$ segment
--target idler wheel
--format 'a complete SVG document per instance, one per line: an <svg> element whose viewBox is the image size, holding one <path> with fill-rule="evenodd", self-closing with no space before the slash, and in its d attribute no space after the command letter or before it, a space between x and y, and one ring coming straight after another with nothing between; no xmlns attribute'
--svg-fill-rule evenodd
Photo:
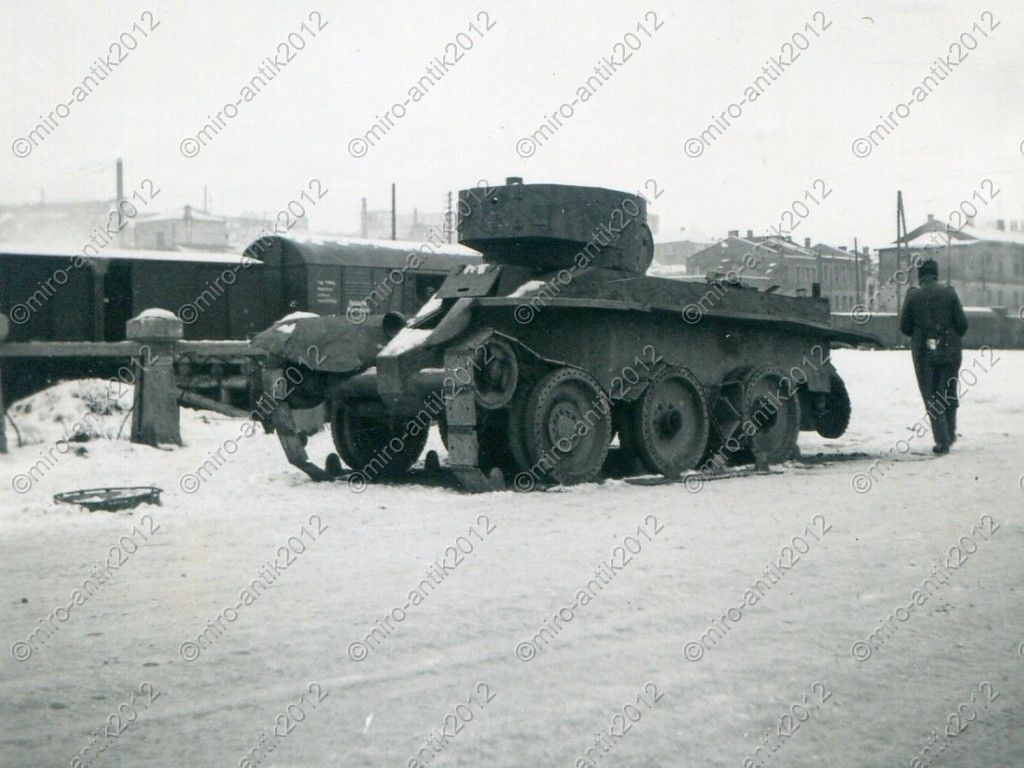
<svg viewBox="0 0 1024 768"><path fill-rule="evenodd" d="M786 461L796 455L800 421L799 401L795 392L790 392L783 374L775 369L757 368L748 373L744 379L743 398L743 433L750 436L750 446L756 458L758 453L764 452L771 463Z"/></svg>
<svg viewBox="0 0 1024 768"><path fill-rule="evenodd" d="M366 474L369 481L381 477L393 478L403 475L417 461L427 442L428 430L420 429L414 437L406 427L407 421L391 417L382 402L374 400L346 401L335 406L331 422L332 436L339 455L351 469Z"/></svg>
<svg viewBox="0 0 1024 768"><path fill-rule="evenodd" d="M704 453L708 443L710 420L707 402L703 389L695 377L686 370L668 368L658 373L633 405L629 414L630 425L629 440L633 449L648 470L665 475L673 475L697 465Z"/></svg>
<svg viewBox="0 0 1024 768"><path fill-rule="evenodd" d="M837 372L832 372L830 378L830 391L823 396L823 408L816 416L816 430L819 435L828 439L840 438L845 432L848 426L851 414L851 403L845 384Z"/></svg>
<svg viewBox="0 0 1024 768"><path fill-rule="evenodd" d="M492 336L476 350L474 357L474 384L477 403L485 410L495 410L507 406L513 398L519 377L519 366L515 352L511 344L499 336Z"/></svg>
<svg viewBox="0 0 1024 768"><path fill-rule="evenodd" d="M607 397L593 377L577 368L558 368L545 375L533 389L525 404L524 441L531 468L535 466L540 473L560 484L571 484L591 481L598 476L609 449L611 437L611 408Z"/></svg>

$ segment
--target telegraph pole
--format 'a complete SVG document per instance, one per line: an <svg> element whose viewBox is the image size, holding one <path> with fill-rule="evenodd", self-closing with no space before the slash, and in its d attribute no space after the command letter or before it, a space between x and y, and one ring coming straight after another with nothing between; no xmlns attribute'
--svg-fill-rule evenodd
<svg viewBox="0 0 1024 768"><path fill-rule="evenodd" d="M447 233L447 240L449 244L452 243L453 227L452 191L448 191L447 196L447 204L445 217Z"/></svg>
<svg viewBox="0 0 1024 768"><path fill-rule="evenodd" d="M393 182L391 186L391 239L396 241L396 184Z"/></svg>
<svg viewBox="0 0 1024 768"><path fill-rule="evenodd" d="M905 214L903 204L902 191L897 191L897 210L896 214L897 234L897 242L896 269L894 274L899 271L902 265L902 253L901 246L906 233ZM897 290L897 315L900 314L902 306L902 286L896 278Z"/></svg>
<svg viewBox="0 0 1024 768"><path fill-rule="evenodd" d="M855 304L860 304L860 257L857 237L855 235L854 242L854 256L855 278Z"/></svg>

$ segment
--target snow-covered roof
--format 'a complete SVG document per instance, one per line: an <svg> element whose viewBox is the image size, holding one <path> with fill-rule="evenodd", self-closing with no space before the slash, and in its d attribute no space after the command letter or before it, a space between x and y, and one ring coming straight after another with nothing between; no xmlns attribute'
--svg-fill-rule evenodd
<svg viewBox="0 0 1024 768"><path fill-rule="evenodd" d="M407 252L418 251L426 242L417 241L372 239L349 237L315 233L300 233L292 232L288 238L298 243L310 243L316 245L358 246L384 248L390 250L398 249ZM458 256L480 257L480 252L457 243L444 243L437 245L430 243L433 253Z"/></svg>
<svg viewBox="0 0 1024 768"><path fill-rule="evenodd" d="M1010 232L1003 230L973 227L968 225L962 229L964 233L977 240L989 242L997 242L1024 245L1024 233L1018 232Z"/></svg>
<svg viewBox="0 0 1024 768"><path fill-rule="evenodd" d="M79 255L89 259L100 259L179 262L230 264L249 263L259 263L258 259L243 256L241 252L182 251L134 249L130 250L109 248L100 250L98 255L92 256L70 248L62 249L46 246L0 242L0 258L11 256L31 256L72 259Z"/></svg>

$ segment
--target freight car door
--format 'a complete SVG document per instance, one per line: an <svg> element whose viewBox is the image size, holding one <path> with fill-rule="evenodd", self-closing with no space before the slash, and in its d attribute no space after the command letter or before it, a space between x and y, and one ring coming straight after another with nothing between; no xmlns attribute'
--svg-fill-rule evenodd
<svg viewBox="0 0 1024 768"><path fill-rule="evenodd" d="M104 279L104 341L120 341L125 339L127 321L132 317L132 266L130 262L110 260Z"/></svg>

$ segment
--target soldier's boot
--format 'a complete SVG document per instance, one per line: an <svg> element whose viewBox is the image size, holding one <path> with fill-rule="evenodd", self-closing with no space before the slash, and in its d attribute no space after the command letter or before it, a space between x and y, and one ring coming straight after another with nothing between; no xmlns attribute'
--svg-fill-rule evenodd
<svg viewBox="0 0 1024 768"><path fill-rule="evenodd" d="M937 414L930 414L930 418L935 446L932 451L938 454L948 453L950 442L946 412Z"/></svg>
<svg viewBox="0 0 1024 768"><path fill-rule="evenodd" d="M946 412L945 415L947 423L947 430L950 444L956 443L957 438L956 428L957 410L955 407L949 407Z"/></svg>

